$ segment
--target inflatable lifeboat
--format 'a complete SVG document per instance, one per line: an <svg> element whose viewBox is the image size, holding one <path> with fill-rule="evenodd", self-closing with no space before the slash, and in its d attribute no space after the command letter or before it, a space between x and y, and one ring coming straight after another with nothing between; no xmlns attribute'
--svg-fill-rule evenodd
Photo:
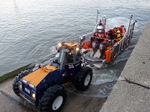
<svg viewBox="0 0 150 112"><path fill-rule="evenodd" d="M84 60L86 62L94 65L98 67L99 67L103 64L99 63L101 62L105 63L104 62L108 64L117 57L117 55L123 51L129 43L132 38L133 34L134 28L136 21L132 21L132 17L134 17L131 15L129 23L129 25L127 28L123 25L117 26L119 27L115 27L106 31L106 20L108 20L104 17L99 20L96 25L92 33L87 34L80 37L79 36L79 40L81 51L84 55L83 54Z"/></svg>

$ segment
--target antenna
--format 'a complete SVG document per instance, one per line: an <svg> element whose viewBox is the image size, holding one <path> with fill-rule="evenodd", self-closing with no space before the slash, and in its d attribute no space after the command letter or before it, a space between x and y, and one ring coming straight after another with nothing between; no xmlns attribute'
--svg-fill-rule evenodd
<svg viewBox="0 0 150 112"><path fill-rule="evenodd" d="M100 13L98 9L97 12L96 23L96 25L98 20L98 16Z"/></svg>

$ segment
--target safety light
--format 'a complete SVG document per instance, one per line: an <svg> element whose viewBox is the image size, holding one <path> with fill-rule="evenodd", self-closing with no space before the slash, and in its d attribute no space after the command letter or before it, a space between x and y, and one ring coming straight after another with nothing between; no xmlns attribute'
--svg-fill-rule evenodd
<svg viewBox="0 0 150 112"><path fill-rule="evenodd" d="M62 45L63 44L59 42L58 45L58 47L61 47Z"/></svg>
<svg viewBox="0 0 150 112"><path fill-rule="evenodd" d="M85 36L81 36L80 39L80 41L83 41L85 38Z"/></svg>
<svg viewBox="0 0 150 112"><path fill-rule="evenodd" d="M35 99L36 98L36 94L34 93L32 93L32 98Z"/></svg>
<svg viewBox="0 0 150 112"><path fill-rule="evenodd" d="M77 51L81 50L77 47L76 50Z"/></svg>
<svg viewBox="0 0 150 112"><path fill-rule="evenodd" d="M138 22L138 20L135 20L135 22Z"/></svg>
<svg viewBox="0 0 150 112"><path fill-rule="evenodd" d="M70 53L69 51L69 55L72 55L71 51Z"/></svg>
<svg viewBox="0 0 150 112"><path fill-rule="evenodd" d="M19 84L19 89L22 90L22 86L23 85Z"/></svg>
<svg viewBox="0 0 150 112"><path fill-rule="evenodd" d="M103 15L103 18L106 18L106 15Z"/></svg>

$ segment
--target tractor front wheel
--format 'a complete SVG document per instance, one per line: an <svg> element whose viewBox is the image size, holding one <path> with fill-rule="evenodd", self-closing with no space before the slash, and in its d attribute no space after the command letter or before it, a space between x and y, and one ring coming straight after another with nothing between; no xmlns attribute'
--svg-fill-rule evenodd
<svg viewBox="0 0 150 112"><path fill-rule="evenodd" d="M26 71L21 71L23 72L19 73L14 82L12 86L13 86L13 90L16 95L20 96L19 92L20 94L20 90L18 86L19 86L18 81L19 83L19 80L30 73L32 72L28 70L24 70Z"/></svg>
<svg viewBox="0 0 150 112"><path fill-rule="evenodd" d="M66 100L66 96L67 96L66 92L63 86L61 86L55 85L57 86L53 86L49 88L48 88L46 92L44 92L44 94L41 98L40 102L39 103L39 107L41 111L42 112L60 112L60 111L62 108Z"/></svg>
<svg viewBox="0 0 150 112"><path fill-rule="evenodd" d="M74 82L74 84L75 88L80 91L84 91L88 89L91 83L92 77L93 76L92 69L88 67L84 67L84 69L83 67L75 77Z"/></svg>

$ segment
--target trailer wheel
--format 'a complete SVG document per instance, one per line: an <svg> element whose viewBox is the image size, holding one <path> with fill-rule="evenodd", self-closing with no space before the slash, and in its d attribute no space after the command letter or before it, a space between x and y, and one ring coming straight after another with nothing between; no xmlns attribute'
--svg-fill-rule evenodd
<svg viewBox="0 0 150 112"><path fill-rule="evenodd" d="M26 71L22 71L21 74L20 72L13 83L12 87L13 85L13 90L16 95L20 96L19 92L20 94L20 91L18 85L19 80L30 73L32 72L28 70L24 70Z"/></svg>
<svg viewBox="0 0 150 112"><path fill-rule="evenodd" d="M67 96L66 92L63 86L60 86L56 85L54 86L53 86L49 88L48 88L46 92L45 91L43 96L42 96L40 101L39 102L39 107L41 112L60 112L60 111L62 108L66 100L66 96Z"/></svg>
<svg viewBox="0 0 150 112"><path fill-rule="evenodd" d="M79 72L75 77L74 82L74 86L77 90L82 91L84 91L88 89L91 83L92 77L93 76L92 69L88 67L84 67L86 68L82 68Z"/></svg>

